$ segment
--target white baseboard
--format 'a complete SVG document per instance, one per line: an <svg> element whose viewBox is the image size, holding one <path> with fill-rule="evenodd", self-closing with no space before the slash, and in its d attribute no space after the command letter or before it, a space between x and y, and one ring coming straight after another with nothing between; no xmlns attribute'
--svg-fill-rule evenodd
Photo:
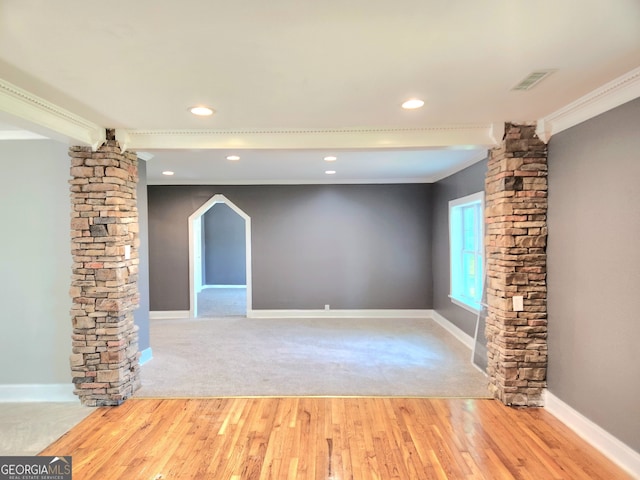
<svg viewBox="0 0 640 480"><path fill-rule="evenodd" d="M248 287L245 285L228 285L216 284L214 285L204 285L203 284L202 289L207 289L211 288L218 289L245 289Z"/></svg>
<svg viewBox="0 0 640 480"><path fill-rule="evenodd" d="M141 355L139 361L139 365L143 365L149 361L153 358L151 346L141 351Z"/></svg>
<svg viewBox="0 0 640 480"><path fill-rule="evenodd" d="M78 397L73 394L73 384L70 382L62 384L10 384L0 385L0 403L15 402L79 402Z"/></svg>
<svg viewBox="0 0 640 480"><path fill-rule="evenodd" d="M619 466L636 478L640 479L640 453L635 451L602 428L584 416L554 395L548 391L545 391L544 400L545 409L574 431L581 437Z"/></svg>
<svg viewBox="0 0 640 480"><path fill-rule="evenodd" d="M189 318L190 314L189 310L182 311L149 311L149 317L151 320L158 319L172 319L185 318Z"/></svg>
<svg viewBox="0 0 640 480"><path fill-rule="evenodd" d="M431 314L431 310L393 309L382 309L360 310L353 309L343 310L336 309L328 310L319 309L315 310L264 310L261 309L248 311L248 318L262 318L266 319L273 318L430 318Z"/></svg>
<svg viewBox="0 0 640 480"><path fill-rule="evenodd" d="M434 310L431 310L431 317L435 322L446 330L457 339L466 346L473 351L474 345L474 338L467 334L444 317Z"/></svg>

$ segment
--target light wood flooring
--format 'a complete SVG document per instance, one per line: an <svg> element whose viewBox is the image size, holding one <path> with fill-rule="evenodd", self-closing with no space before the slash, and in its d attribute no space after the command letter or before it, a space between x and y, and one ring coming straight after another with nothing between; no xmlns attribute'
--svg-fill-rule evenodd
<svg viewBox="0 0 640 480"><path fill-rule="evenodd" d="M214 479L453 479L621 479L629 477L555 418L542 409L514 409L486 399L380 398L241 398L129 399L121 407L100 408L41 453L45 455L73 455L73 480L94 479Z"/></svg>

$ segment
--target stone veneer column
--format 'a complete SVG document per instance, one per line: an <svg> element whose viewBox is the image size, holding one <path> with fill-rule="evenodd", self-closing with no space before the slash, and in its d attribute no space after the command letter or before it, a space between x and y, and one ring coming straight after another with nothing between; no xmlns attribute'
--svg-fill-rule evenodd
<svg viewBox="0 0 640 480"><path fill-rule="evenodd" d="M74 263L70 293L73 299L71 314L73 326L73 352L70 361L75 392L85 406L119 405L139 388L138 327L134 325L133 312L139 302L137 286L138 270L138 222L136 187L138 179L137 156L134 152L122 153L112 130L107 130L107 142L94 153L90 147L71 147L69 153L71 160L71 249ZM130 256L126 256L126 247L130 249Z"/></svg>
<svg viewBox="0 0 640 480"><path fill-rule="evenodd" d="M535 125L506 124L504 141L501 146L492 150L489 157L485 191L485 217L486 227L485 240L488 313L485 332L487 337L489 386L494 396L507 405L524 406L542 406L542 392L546 385L547 349L546 260L547 220L547 146L535 136ZM524 296L524 311L514 311L512 296Z"/></svg>

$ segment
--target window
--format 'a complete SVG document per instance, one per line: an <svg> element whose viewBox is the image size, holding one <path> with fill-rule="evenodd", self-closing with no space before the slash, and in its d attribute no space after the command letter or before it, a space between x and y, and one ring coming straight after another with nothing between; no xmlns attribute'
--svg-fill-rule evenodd
<svg viewBox="0 0 640 480"><path fill-rule="evenodd" d="M484 273L483 248L484 212L484 191L454 200L449 202L450 265L451 275L450 297L454 303L474 312L481 310L481 304Z"/></svg>

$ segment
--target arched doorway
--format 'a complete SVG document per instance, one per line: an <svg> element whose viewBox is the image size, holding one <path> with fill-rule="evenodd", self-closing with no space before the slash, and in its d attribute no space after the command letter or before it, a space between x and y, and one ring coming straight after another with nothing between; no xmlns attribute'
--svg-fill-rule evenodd
<svg viewBox="0 0 640 480"><path fill-rule="evenodd" d="M249 216L225 197L224 195L216 194L191 215L188 220L189 238L189 273L190 295L190 317L194 318L198 316L197 305L197 294L202 285L202 261L201 257L202 243L202 216L216 204L221 203L225 204L241 217L245 221L246 281L246 313L248 317L252 309L252 292L251 257L251 220Z"/></svg>

